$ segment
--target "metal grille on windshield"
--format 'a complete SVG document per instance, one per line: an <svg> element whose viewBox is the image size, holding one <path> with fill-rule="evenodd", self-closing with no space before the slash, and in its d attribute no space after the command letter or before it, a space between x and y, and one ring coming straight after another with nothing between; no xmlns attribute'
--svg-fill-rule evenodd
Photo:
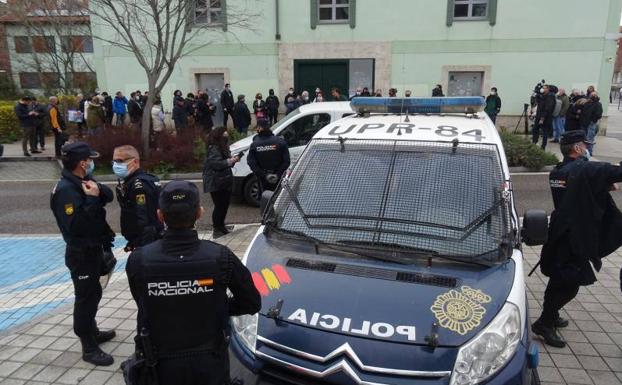
<svg viewBox="0 0 622 385"><path fill-rule="evenodd" d="M478 259L493 263L508 257L503 251L504 246L511 242L512 235L510 194L502 170L496 145L466 143L377 140L349 140L313 140L289 180L285 180L270 216L276 220L275 225L282 230L306 235L328 244L381 247L402 251L424 251L449 257Z"/></svg>

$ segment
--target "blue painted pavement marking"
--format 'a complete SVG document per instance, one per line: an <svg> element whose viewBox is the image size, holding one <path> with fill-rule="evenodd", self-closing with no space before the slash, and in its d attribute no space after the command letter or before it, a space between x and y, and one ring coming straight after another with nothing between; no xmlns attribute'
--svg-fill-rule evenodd
<svg viewBox="0 0 622 385"><path fill-rule="evenodd" d="M65 243L61 237L0 237L0 332L28 321L37 316L73 301L73 288L69 272L64 262ZM115 272L123 274L127 255L123 253L124 258L119 259ZM123 237L116 237L115 242L115 248L122 248L126 242ZM119 253L117 249L117 259Z"/></svg>

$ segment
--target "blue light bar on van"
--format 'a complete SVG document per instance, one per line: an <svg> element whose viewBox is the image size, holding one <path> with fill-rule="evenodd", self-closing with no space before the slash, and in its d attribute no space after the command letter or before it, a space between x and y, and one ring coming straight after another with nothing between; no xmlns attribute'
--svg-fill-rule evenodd
<svg viewBox="0 0 622 385"><path fill-rule="evenodd" d="M384 113L396 114L409 113L416 114L461 113L466 113L470 114L484 110L485 104L485 98L476 96L474 97L441 97L419 98L395 98L373 97L357 97L351 100L351 105L354 110L363 113Z"/></svg>

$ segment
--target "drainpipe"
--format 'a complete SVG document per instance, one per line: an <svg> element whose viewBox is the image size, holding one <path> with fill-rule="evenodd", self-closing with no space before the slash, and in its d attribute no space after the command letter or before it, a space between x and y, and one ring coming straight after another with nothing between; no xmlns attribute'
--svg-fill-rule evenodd
<svg viewBox="0 0 622 385"><path fill-rule="evenodd" d="M279 0L275 0L275 8L276 14L275 23L276 23L275 30L276 28L275 40L281 41L280 27L279 10Z"/></svg>

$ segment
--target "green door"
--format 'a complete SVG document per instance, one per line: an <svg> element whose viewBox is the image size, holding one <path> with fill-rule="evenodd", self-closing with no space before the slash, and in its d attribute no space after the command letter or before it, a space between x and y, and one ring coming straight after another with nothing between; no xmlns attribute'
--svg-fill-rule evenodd
<svg viewBox="0 0 622 385"><path fill-rule="evenodd" d="M318 86L322 91L326 101L333 101L330 91L333 87L340 88L342 95L348 97L349 81L349 64L347 60L295 60L294 70L295 88L297 92L308 91L311 97L314 97L315 90Z"/></svg>

